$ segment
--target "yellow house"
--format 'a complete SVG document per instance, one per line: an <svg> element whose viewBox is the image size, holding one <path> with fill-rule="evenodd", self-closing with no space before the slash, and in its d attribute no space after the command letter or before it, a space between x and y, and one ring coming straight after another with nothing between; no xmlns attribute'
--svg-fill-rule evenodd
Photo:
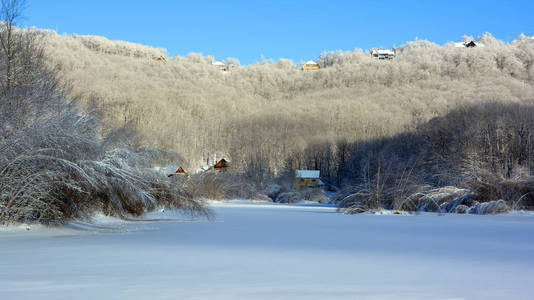
<svg viewBox="0 0 534 300"><path fill-rule="evenodd" d="M315 62L311 60L302 65L302 70L315 70L320 68L318 64Z"/></svg>
<svg viewBox="0 0 534 300"><path fill-rule="evenodd" d="M314 187L316 188L323 184L320 179L320 171L318 170L296 170L296 179L295 186L299 189L302 187Z"/></svg>

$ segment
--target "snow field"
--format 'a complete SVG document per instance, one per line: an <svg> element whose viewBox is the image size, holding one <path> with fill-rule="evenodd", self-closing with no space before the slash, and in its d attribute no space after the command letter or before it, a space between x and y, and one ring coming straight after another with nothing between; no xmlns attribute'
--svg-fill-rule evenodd
<svg viewBox="0 0 534 300"><path fill-rule="evenodd" d="M91 223L78 222L59 228L32 227L29 231L24 226L0 228L0 299L344 299L531 299L534 289L531 283L534 273L534 215L517 213L497 216L424 214L418 215L341 215L332 207L311 204L289 205L241 201L210 203L216 215L214 222L202 219L193 220L171 211L152 213L142 219L125 221L99 216Z"/></svg>

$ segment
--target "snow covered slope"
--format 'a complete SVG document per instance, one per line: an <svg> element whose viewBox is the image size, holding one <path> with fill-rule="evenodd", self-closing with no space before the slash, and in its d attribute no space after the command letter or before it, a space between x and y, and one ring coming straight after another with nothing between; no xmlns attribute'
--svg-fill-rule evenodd
<svg viewBox="0 0 534 300"><path fill-rule="evenodd" d="M423 214L419 215L362 215L350 216L337 214L334 208L325 206L283 205L260 203L232 202L211 204L217 216L215 221L188 219L173 212L165 212L149 215L143 220L121 221L103 217L97 218L93 224L77 223L57 229L38 228L0 228L0 299L531 299L534 294L534 214L517 214L493 216Z"/></svg>

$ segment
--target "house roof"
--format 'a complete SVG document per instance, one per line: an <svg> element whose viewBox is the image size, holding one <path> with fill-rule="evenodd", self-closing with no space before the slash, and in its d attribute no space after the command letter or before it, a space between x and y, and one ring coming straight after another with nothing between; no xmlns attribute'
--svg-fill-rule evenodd
<svg viewBox="0 0 534 300"><path fill-rule="evenodd" d="M464 42L458 42L454 43L454 46L458 48L462 48L467 47L471 44L473 46L480 47L484 47L486 46L482 44L473 40L474 41Z"/></svg>
<svg viewBox="0 0 534 300"><path fill-rule="evenodd" d="M164 169L167 174L172 174L176 172L180 167L176 165L169 165L164 167L166 168Z"/></svg>
<svg viewBox="0 0 534 300"><path fill-rule="evenodd" d="M304 64L309 65L311 64L312 65L317 65L317 63L315 61L311 60L308 61Z"/></svg>
<svg viewBox="0 0 534 300"><path fill-rule="evenodd" d="M373 48L372 53L375 53L385 55L395 55L395 52L391 50L383 49L374 49Z"/></svg>
<svg viewBox="0 0 534 300"><path fill-rule="evenodd" d="M463 44L467 47L473 47L477 46L477 43L474 41L469 41L471 42L466 42Z"/></svg>
<svg viewBox="0 0 534 300"><path fill-rule="evenodd" d="M176 165L168 165L166 166L157 166L153 167L154 170L165 174L172 174L176 172L177 170L181 168L180 166Z"/></svg>
<svg viewBox="0 0 534 300"><path fill-rule="evenodd" d="M220 160L214 165L213 169L214 168L218 169L228 167L229 163L224 158Z"/></svg>
<svg viewBox="0 0 534 300"><path fill-rule="evenodd" d="M299 178L319 178L320 176L320 171L318 170L297 170L296 173L296 177Z"/></svg>

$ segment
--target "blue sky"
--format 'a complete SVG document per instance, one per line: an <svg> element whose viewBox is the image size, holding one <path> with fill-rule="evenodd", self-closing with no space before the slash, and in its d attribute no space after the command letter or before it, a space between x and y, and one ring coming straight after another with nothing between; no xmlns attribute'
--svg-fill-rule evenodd
<svg viewBox="0 0 534 300"><path fill-rule="evenodd" d="M323 52L331 50L352 50L356 48L388 47L397 46L416 38L429 40L440 44L460 40L464 34L476 36L489 32L500 39L508 41L515 39L520 33L534 35L534 1L494 1L490 0L458 1L415 1L409 0L383 1L305 1L251 0L247 1L229 0L222 1L122 0L93 0L89 1L67 0L27 0L24 25L58 30L59 33L101 35L113 40L124 40L168 49L168 55L186 55L191 52L213 55L220 60L229 57L238 58L242 64L249 64L263 59L291 58L297 63L315 58Z"/></svg>

